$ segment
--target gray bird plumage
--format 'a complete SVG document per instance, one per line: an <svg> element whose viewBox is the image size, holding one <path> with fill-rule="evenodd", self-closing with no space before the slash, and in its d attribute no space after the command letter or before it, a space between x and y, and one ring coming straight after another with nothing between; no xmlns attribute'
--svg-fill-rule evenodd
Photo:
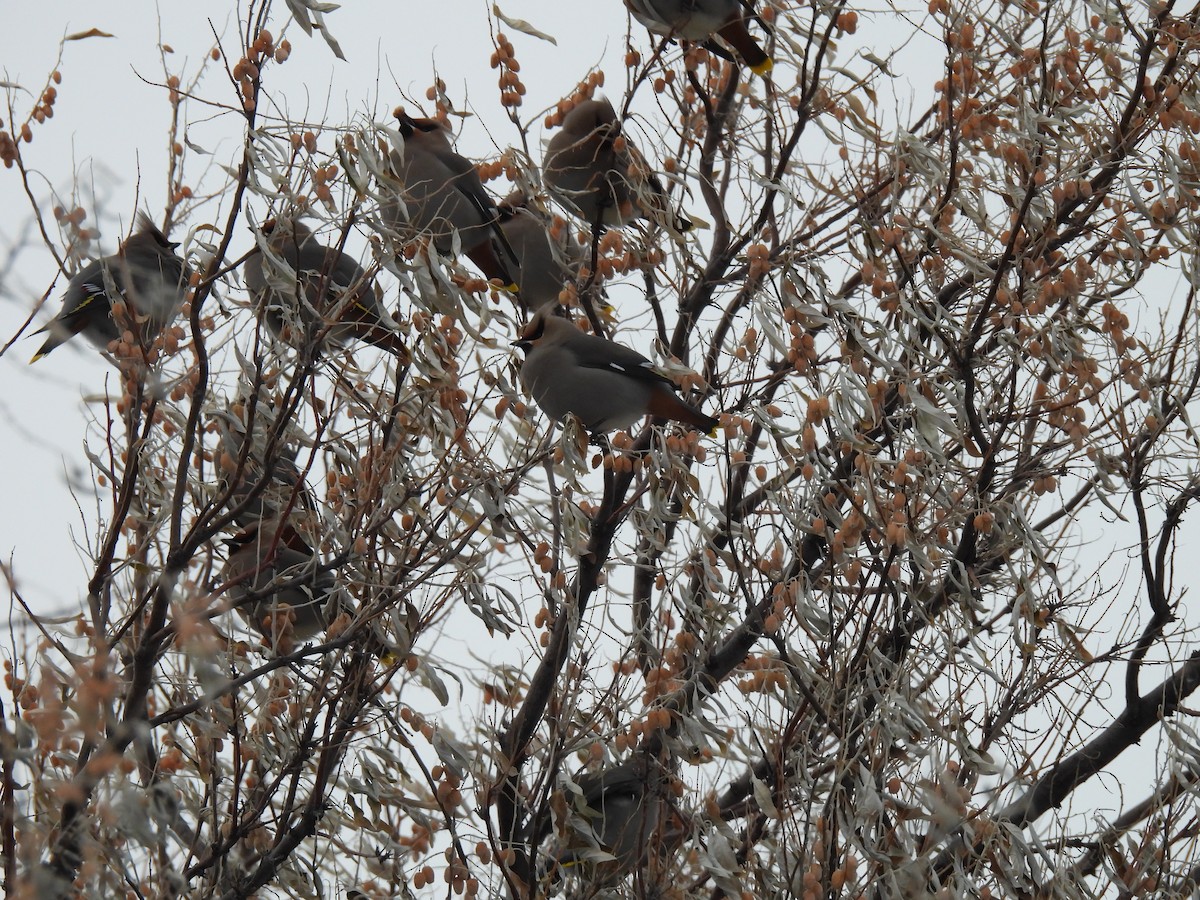
<svg viewBox="0 0 1200 900"><path fill-rule="evenodd" d="M451 253L453 234L458 233L461 248L489 280L498 278L506 287L515 283L512 274L517 262L500 227L497 205L484 188L474 165L451 147L448 130L437 120L411 117L401 113L397 115L404 151L393 150L389 156L397 199L385 204L381 211L384 220L408 239L423 235L428 236L440 254ZM501 254L497 254L492 242L493 237L499 243Z"/></svg>
<svg viewBox="0 0 1200 900"><path fill-rule="evenodd" d="M103 350L120 337L120 330L112 315L113 298L109 293L113 287L126 306L128 314L121 327L134 329L136 340L147 347L176 316L186 294L190 271L175 251L179 244L169 240L143 212L138 218L138 228L120 247L117 253L92 262L72 277L64 294L62 309L55 319L36 333L48 332L48 337L30 362L36 362L79 332Z"/></svg>
<svg viewBox="0 0 1200 900"><path fill-rule="evenodd" d="M648 859L656 832L661 837L660 823L663 809L663 794L666 788L665 773L640 755L599 772L585 774L575 779L583 798L576 798L575 807L590 827L595 843L587 840L574 841L557 856L562 865L573 866L593 858L599 867L592 874L604 880L613 880L624 876ZM613 859L604 860L593 852L596 845Z"/></svg>
<svg viewBox="0 0 1200 900"><path fill-rule="evenodd" d="M214 412L221 453L217 460L223 490L229 491L228 507L234 512L234 520L243 527L249 527L263 519L277 519L286 514L289 518L307 516L313 512L315 505L296 460L297 447L279 439L267 465L268 436L275 427L275 415L266 402L258 402L255 407L253 435L248 437L246 422L239 412L243 404ZM235 481L240 463L242 472Z"/></svg>
<svg viewBox="0 0 1200 900"><path fill-rule="evenodd" d="M651 31L692 41L706 41L717 36L736 50L756 74L763 75L772 69L773 61L747 31L745 23L745 9L739 0L625 0L626 5L634 17Z"/></svg>
<svg viewBox="0 0 1200 900"><path fill-rule="evenodd" d="M263 228L267 248L274 260L261 251L244 263L244 275L247 287L268 328L277 337L288 333L287 326L298 329L305 342L323 331L326 345L344 346L355 340L377 346L404 358L407 353L400 336L385 323L378 288L357 260L346 253L320 243L307 225L293 218L282 217L265 222Z"/></svg>
<svg viewBox="0 0 1200 900"><path fill-rule="evenodd" d="M559 237L552 236L549 218L533 207L527 197L518 192L503 200L499 207L502 218L501 227L519 262L516 281L520 299L526 309L535 310L545 305L557 302L565 284L574 281L586 257L586 250L565 227Z"/></svg>
<svg viewBox="0 0 1200 900"><path fill-rule="evenodd" d="M635 350L597 336L581 332L572 321L552 315L552 306L540 308L514 344L527 353L520 371L520 379L539 406L551 418L561 422L568 414L575 414L589 432L605 432L627 427L647 415L676 420L712 434L719 421L677 397L675 384L655 370L651 361Z"/></svg>
<svg viewBox="0 0 1200 900"><path fill-rule="evenodd" d="M326 628L344 606L345 600L334 573L321 565L315 553L292 527L265 520L226 540L229 556L221 574L221 580L226 585L229 599L253 628L270 636L270 617L290 609L293 620L293 635L296 640L307 640Z"/></svg>
<svg viewBox="0 0 1200 900"><path fill-rule="evenodd" d="M628 139L618 142L622 132L620 120L609 101L592 99L579 102L564 117L561 128L548 143L544 157L543 174L547 186L558 199L590 227L605 226L620 227L643 217L665 223L668 219L668 198L661 182L649 169L644 158ZM673 224L679 230L687 230L693 224L680 216Z"/></svg>

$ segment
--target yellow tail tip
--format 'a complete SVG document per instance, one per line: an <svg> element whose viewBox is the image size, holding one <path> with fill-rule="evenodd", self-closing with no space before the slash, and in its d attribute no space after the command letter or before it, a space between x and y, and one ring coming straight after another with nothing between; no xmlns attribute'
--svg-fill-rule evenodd
<svg viewBox="0 0 1200 900"><path fill-rule="evenodd" d="M28 364L31 365L37 362L48 354L40 351L30 359Z"/></svg>
<svg viewBox="0 0 1200 900"><path fill-rule="evenodd" d="M755 65L751 66L751 71L760 76L765 76L772 71L774 64L772 57L767 57L764 61Z"/></svg>

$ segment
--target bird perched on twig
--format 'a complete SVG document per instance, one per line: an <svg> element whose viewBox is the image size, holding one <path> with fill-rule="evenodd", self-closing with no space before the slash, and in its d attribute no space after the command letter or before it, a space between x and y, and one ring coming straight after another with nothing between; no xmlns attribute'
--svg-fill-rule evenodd
<svg viewBox="0 0 1200 900"><path fill-rule="evenodd" d="M280 217L265 221L261 230L266 242L244 265L244 277L256 307L271 332L278 337L297 329L306 342L324 330L325 344L344 346L356 340L387 350L403 360L409 357L400 335L384 322L379 290L358 261L342 251L321 244L308 226L295 218Z"/></svg>
<svg viewBox="0 0 1200 900"><path fill-rule="evenodd" d="M288 632L279 617L291 619L291 634L294 640L307 640L325 629L345 606L346 600L333 572L321 565L315 553L294 528L271 520L262 520L226 540L229 556L220 576L230 600L245 619L258 631L268 637L275 637Z"/></svg>
<svg viewBox="0 0 1200 900"><path fill-rule="evenodd" d="M453 235L457 233L462 250L489 280L497 280L509 290L516 290L514 274L519 263L500 226L500 215L494 201L484 188L474 165L451 147L448 129L439 120L411 117L399 110L397 115L404 148L391 151L390 163L397 187L397 197L383 206L381 213L387 223L409 238L425 235L431 238L438 253L452 253ZM501 249L498 255L493 237Z"/></svg>
<svg viewBox="0 0 1200 900"><path fill-rule="evenodd" d="M716 36L733 48L757 75L766 75L773 67L773 61L749 33L745 21L745 8L741 0L625 0L627 7L635 18L653 32L690 41L705 42Z"/></svg>
<svg viewBox="0 0 1200 900"><path fill-rule="evenodd" d="M541 308L523 329L514 345L525 351L526 357L520 371L520 379L543 411L554 420L561 421L569 414L574 414L589 432L605 432L626 427L647 415L674 420L693 426L706 433L713 433L719 420L678 398L675 384L656 370L650 360L631 348L579 330L571 320L553 315L551 306Z"/></svg>
<svg viewBox="0 0 1200 900"><path fill-rule="evenodd" d="M501 227L519 262L516 280L522 305L530 311L557 302L565 284L574 281L586 255L585 250L566 227L555 233L554 226L523 192L516 191L500 203Z"/></svg>
<svg viewBox="0 0 1200 900"><path fill-rule="evenodd" d="M276 416L269 403L263 400L254 404L253 433L248 435L247 422L249 418L244 401L214 412L220 444L215 460L224 490L229 492L228 507L234 511L234 521L246 528L265 518L275 519L285 515L299 519L311 517L316 505L304 481L303 473L296 462L298 447L282 436L268 460L268 435L277 427ZM290 437L294 433L285 429L284 434ZM235 481L240 463L241 473Z"/></svg>
<svg viewBox="0 0 1200 900"><path fill-rule="evenodd" d="M565 115L560 131L549 141L544 157L543 176L550 191L590 227L607 226L620 227L642 217L667 224L669 199L661 182L650 169L644 157L623 135L617 114L607 99L581 101ZM687 231L693 223L683 217L676 217L673 226L680 231Z"/></svg>
<svg viewBox="0 0 1200 900"><path fill-rule="evenodd" d="M190 271L175 251L179 244L169 240L145 213L139 213L137 230L120 246L117 253L92 262L72 277L64 294L62 309L56 318L36 333L49 332L48 337L30 361L35 362L80 332L103 350L125 331L132 331L141 346L148 346L177 315L186 293ZM124 305L124 313L117 322L113 315L114 300Z"/></svg>
<svg viewBox="0 0 1200 900"><path fill-rule="evenodd" d="M565 848L557 856L560 865L571 867L590 862L595 864L590 880L611 882L623 877L648 860L652 852L682 836L680 828L663 827L668 776L660 767L639 754L631 759L598 772L584 774L575 780L582 797L576 796L575 809L590 827L591 835L577 829Z"/></svg>

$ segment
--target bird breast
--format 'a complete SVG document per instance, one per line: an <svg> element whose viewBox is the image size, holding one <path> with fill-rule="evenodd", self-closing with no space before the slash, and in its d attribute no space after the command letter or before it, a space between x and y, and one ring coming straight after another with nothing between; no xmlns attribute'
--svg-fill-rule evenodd
<svg viewBox="0 0 1200 900"><path fill-rule="evenodd" d="M539 346L530 351L520 373L522 382L544 412L557 421L562 421L570 413L575 414L589 431L609 431L630 426L645 415L652 387L651 383L631 378L614 370L580 367L573 354L565 348Z"/></svg>
<svg viewBox="0 0 1200 900"><path fill-rule="evenodd" d="M458 231L463 251L471 250L490 237L489 224L472 195L483 196L483 188L473 171L456 174L430 154L409 146L403 156L396 151L391 154L392 166L400 183L399 202L388 206L384 213L394 224L411 233L430 235L440 253L451 253L453 234Z"/></svg>
<svg viewBox="0 0 1200 900"><path fill-rule="evenodd" d="M503 223L501 227L520 264L517 282L522 302L532 309L557 301L566 281L574 280L576 271L583 261L584 251L566 229L564 235L558 241L552 237L547 223L532 214L519 212L514 217Z"/></svg>

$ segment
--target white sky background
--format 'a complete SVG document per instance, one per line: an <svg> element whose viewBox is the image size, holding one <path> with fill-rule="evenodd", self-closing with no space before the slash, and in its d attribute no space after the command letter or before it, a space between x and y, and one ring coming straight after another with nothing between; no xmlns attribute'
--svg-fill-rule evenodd
<svg viewBox="0 0 1200 900"><path fill-rule="evenodd" d="M222 3L98 3L76 0L52 3L0 31L0 76L29 90L19 109L26 111L54 66L61 36L95 27L115 35L66 44L54 119L34 130L34 142L21 148L33 171L32 188L50 226L54 190L68 197L73 181L83 190L82 205L91 212L90 184L108 201L99 248L111 254L140 206L160 222L165 200L169 113L158 41L174 46L167 64L187 82L213 44L213 28L236 60L242 10ZM368 115L387 123L403 92L422 99L437 70L451 97L480 111L460 129L458 149L469 157L493 157L518 136L499 108L485 0L440 0L432 3L348 0L326 20L349 61L338 61L318 36L307 37L295 26L282 33L287 8L279 1L271 31L293 43L291 60L267 72L268 94L286 100L293 117L336 123ZM42 340L22 338L0 360L0 456L9 474L0 515L0 553L13 564L18 587L36 611L74 613L85 594L91 559L74 544L92 545L97 514L83 442L87 420L80 397L116 387L116 373L88 342L79 337L33 367L26 363ZM622 95L627 18L621 0L506 0L501 9L557 37L557 47L500 26L514 44L528 92L521 115L528 119L573 90L594 66L606 69L608 95L616 102ZM55 263L34 233L0 286L0 343L8 341L56 276ZM924 98L940 73L919 68L940 65L940 51L923 55L916 46L894 61L896 101L880 96L882 109L906 117L913 93ZM192 139L222 162L236 162L241 152L240 120L228 115L208 117L200 104L188 106ZM30 222L29 202L15 170L0 170L0 266L7 268L5 253ZM1103 583L1115 584L1128 558L1114 549L1128 546L1133 536L1097 526L1095 546L1081 549L1080 565L1111 556ZM234 94L221 69L211 66L198 93L234 103ZM60 279L31 331L57 314L65 279ZM1117 605L1120 616L1140 593L1131 583L1140 576L1134 566ZM1197 523L1188 520L1180 534L1184 546L1200 541ZM232 245L235 258L251 246L246 231ZM1108 634L1088 643L1095 652L1106 650L1113 638ZM541 124L532 129L533 146L540 149ZM190 225L220 219L206 212ZM1124 785L1140 797L1131 772ZM644 30L636 28L635 39L647 49ZM1096 785L1111 788L1114 779L1106 774ZM1143 685L1159 680L1150 670ZM189 162L198 175L202 160ZM81 488L73 498L68 481Z"/></svg>

